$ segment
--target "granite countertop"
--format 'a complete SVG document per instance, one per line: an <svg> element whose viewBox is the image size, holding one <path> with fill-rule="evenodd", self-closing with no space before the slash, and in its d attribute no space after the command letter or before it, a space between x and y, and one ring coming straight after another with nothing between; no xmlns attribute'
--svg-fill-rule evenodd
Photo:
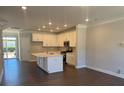
<svg viewBox="0 0 124 93"><path fill-rule="evenodd" d="M60 53L56 52L47 52L49 53L43 52L45 53L32 53L33 56L40 57L44 57L57 56L62 56Z"/></svg>

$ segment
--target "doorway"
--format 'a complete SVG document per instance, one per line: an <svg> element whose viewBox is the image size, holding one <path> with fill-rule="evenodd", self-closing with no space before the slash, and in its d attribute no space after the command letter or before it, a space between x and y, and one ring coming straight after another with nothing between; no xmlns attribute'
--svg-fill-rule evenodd
<svg viewBox="0 0 124 93"><path fill-rule="evenodd" d="M17 41L16 37L3 37L3 49L4 55L4 59L12 58L16 58L17 56L16 57L17 52L16 54L17 47L16 43Z"/></svg>

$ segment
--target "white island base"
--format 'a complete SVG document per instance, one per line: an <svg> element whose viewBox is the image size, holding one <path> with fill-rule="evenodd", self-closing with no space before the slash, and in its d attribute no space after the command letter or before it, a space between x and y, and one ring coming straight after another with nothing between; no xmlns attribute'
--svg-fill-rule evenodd
<svg viewBox="0 0 124 93"><path fill-rule="evenodd" d="M63 56L59 54L60 55L53 55L55 54L51 55L46 55L43 54L39 55L35 55L37 58L37 65L41 68L48 73L52 73L59 72L63 71Z"/></svg>

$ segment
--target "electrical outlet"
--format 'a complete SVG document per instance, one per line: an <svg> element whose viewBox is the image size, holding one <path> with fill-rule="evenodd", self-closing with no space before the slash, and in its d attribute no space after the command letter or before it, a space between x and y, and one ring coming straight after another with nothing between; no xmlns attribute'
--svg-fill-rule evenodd
<svg viewBox="0 0 124 93"><path fill-rule="evenodd" d="M119 75L121 73L120 69L118 69L117 72Z"/></svg>

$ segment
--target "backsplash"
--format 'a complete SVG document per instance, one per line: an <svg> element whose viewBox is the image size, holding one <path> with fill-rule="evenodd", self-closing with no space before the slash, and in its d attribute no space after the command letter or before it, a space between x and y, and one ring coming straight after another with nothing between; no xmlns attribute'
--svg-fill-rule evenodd
<svg viewBox="0 0 124 93"><path fill-rule="evenodd" d="M49 51L47 52L52 52L59 51L59 48L57 47L43 47L43 43L41 42L32 42L31 45L31 53L36 53L45 52ZM36 60L36 57L32 56L31 57L32 60Z"/></svg>
<svg viewBox="0 0 124 93"><path fill-rule="evenodd" d="M49 51L47 52L56 52L60 51L60 52L64 50L64 47L51 47L53 46L49 47L51 46L47 47L44 47L42 42L32 42L31 45L31 53L36 53L45 52ZM32 61L33 60L35 60L37 59L33 56L31 56ZM72 48L73 50L73 54L76 50L76 48Z"/></svg>
<svg viewBox="0 0 124 93"><path fill-rule="evenodd" d="M59 48L57 47L43 47L43 43L41 42L42 43L38 42L34 42L36 43L32 43L31 48L31 52L34 53L40 52L53 51L59 51Z"/></svg>

